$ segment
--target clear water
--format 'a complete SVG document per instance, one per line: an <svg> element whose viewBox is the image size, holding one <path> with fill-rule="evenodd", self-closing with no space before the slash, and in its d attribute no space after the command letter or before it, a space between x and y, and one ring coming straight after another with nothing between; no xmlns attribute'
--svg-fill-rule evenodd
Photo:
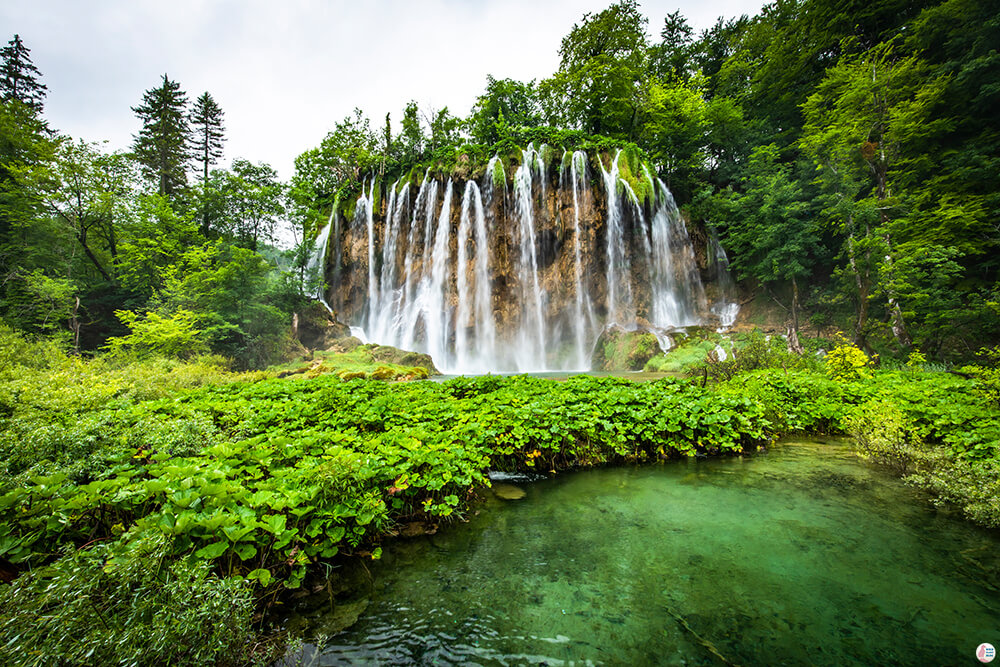
<svg viewBox="0 0 1000 667"><path fill-rule="evenodd" d="M982 641L1000 645L1000 536L936 512L918 494L883 472L857 461L843 443L784 443L755 458L690 461L651 466L584 471L521 485L527 497L516 501L487 500L468 521L428 536L388 542L381 561L373 564L364 597L330 599L296 619L309 643L286 664L338 664L753 665L930 665L975 664L975 649ZM344 622L345 610L354 625L320 643L314 637Z"/></svg>

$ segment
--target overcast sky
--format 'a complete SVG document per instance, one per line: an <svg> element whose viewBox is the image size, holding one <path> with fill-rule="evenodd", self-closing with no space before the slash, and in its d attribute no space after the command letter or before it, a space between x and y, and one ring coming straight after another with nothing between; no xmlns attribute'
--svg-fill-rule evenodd
<svg viewBox="0 0 1000 667"><path fill-rule="evenodd" d="M0 40L4 44L19 33L48 88L44 111L52 127L71 136L92 141L107 140L111 148L127 148L140 126L130 107L139 105L144 91L157 86L165 72L193 99L208 90L224 110L227 141L223 165L238 157L272 164L286 180L292 174L294 157L318 144L335 123L359 106L378 128L390 112L397 129L403 106L412 98L423 108L447 107L457 115L466 116L477 95L484 90L487 75L528 81L550 75L557 67L560 41L586 12L597 12L609 5L611 0L420 0L337 1L333 0L1 0L0 5ZM757 13L764 3L751 0L675 0L667 2L648 0L639 5L649 20L649 35L657 37L665 16L679 9L697 31L710 27L718 17Z"/></svg>

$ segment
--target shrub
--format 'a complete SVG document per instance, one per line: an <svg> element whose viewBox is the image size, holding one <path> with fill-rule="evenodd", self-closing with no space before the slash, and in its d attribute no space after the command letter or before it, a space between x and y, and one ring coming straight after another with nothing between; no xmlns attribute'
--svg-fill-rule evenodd
<svg viewBox="0 0 1000 667"><path fill-rule="evenodd" d="M208 352L208 345L204 338L203 331L196 327L197 314L187 310L179 309L166 318L155 312L149 312L142 318L136 312L122 310L116 311L116 315L132 332L126 336L109 338L106 348L113 354L131 354L141 359L153 356L163 356L179 358L187 358Z"/></svg>
<svg viewBox="0 0 1000 667"><path fill-rule="evenodd" d="M918 455L919 440L914 433L914 429L905 416L896 406L883 400L873 400L860 406L844 419L845 430L854 438L856 449L861 457L890 467L903 475L912 467Z"/></svg>
<svg viewBox="0 0 1000 667"><path fill-rule="evenodd" d="M119 555L102 545L65 556L51 566L20 577L12 585L0 587L0 605L4 610L4 619L0 625L0 663L13 667L38 667L60 664L123 665L243 665L251 661L253 602L247 582L237 578L221 579L212 574L207 563L181 560L169 564L163 537L141 541L126 552Z"/></svg>
<svg viewBox="0 0 1000 667"><path fill-rule="evenodd" d="M846 340L840 333L837 337L837 345L828 354L826 358L826 372L829 377L840 382L849 382L868 379L872 377L870 366L870 360L864 352Z"/></svg>

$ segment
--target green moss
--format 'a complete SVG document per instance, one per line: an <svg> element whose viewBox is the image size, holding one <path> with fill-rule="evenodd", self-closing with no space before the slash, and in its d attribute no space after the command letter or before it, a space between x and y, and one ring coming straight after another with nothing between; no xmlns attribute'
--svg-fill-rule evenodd
<svg viewBox="0 0 1000 667"><path fill-rule="evenodd" d="M690 337L665 354L659 354L651 358L644 366L644 371L651 372L684 373L703 364L709 353L714 350L719 337L705 332L704 337L696 335Z"/></svg>
<svg viewBox="0 0 1000 667"><path fill-rule="evenodd" d="M318 351L310 358L270 368L268 374L280 377L315 377L328 374L335 374L346 379L365 378L377 380L394 380L414 378L426 378L430 374L438 373L428 355L403 351L393 347L368 344L354 347L346 351Z"/></svg>
<svg viewBox="0 0 1000 667"><path fill-rule="evenodd" d="M494 188L502 188L506 186L506 175L502 160L497 159L494 163L493 168L492 179Z"/></svg>

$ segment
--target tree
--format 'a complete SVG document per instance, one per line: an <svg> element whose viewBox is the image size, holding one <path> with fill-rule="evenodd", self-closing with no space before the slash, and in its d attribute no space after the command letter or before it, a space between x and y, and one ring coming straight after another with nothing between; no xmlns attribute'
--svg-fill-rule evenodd
<svg viewBox="0 0 1000 667"><path fill-rule="evenodd" d="M177 313L188 312L196 314L191 322L198 331L199 337L210 345L212 351L233 358L240 367L262 367L274 362L287 341L291 311L301 306L302 300L297 294L296 280L288 280L258 253L218 241L190 248L177 258L169 270L163 288L150 303L150 316L157 312L162 318L177 318Z"/></svg>
<svg viewBox="0 0 1000 667"><path fill-rule="evenodd" d="M217 160L222 157L224 138L223 112L209 92L205 92L197 98L189 117L189 121L193 132L192 145L194 159L202 165L202 179L203 183L208 180L210 166L216 164Z"/></svg>
<svg viewBox="0 0 1000 667"><path fill-rule="evenodd" d="M706 162L704 150L706 132L705 103L700 93L679 80L667 83L651 82L647 89L647 97L638 118L638 142L646 147L669 188L678 196L687 197L693 190Z"/></svg>
<svg viewBox="0 0 1000 667"><path fill-rule="evenodd" d="M353 114L344 118L323 140L320 146L300 154L295 161L295 172L292 178L289 196L295 209L294 214L298 217L316 222L328 214L338 192L355 188L362 183L360 174L377 167L382 158L378 139L370 127L369 121L360 109L355 109ZM414 105L414 119L416 119L416 105Z"/></svg>
<svg viewBox="0 0 1000 667"><path fill-rule="evenodd" d="M145 176L157 184L159 194L166 197L172 197L186 185L186 169L190 159L189 126L187 112L187 96L180 88L179 83L172 81L164 73L161 86L145 91L141 106L131 107L143 124L139 134L134 137L133 150Z"/></svg>
<svg viewBox="0 0 1000 667"><path fill-rule="evenodd" d="M276 171L265 163L255 164L243 159L237 159L233 163L231 172L227 175L223 190L226 203L230 233L238 244L256 252L260 241L272 241L279 216L284 213L283 199L284 187L278 180Z"/></svg>
<svg viewBox="0 0 1000 667"><path fill-rule="evenodd" d="M37 112L41 112L47 87L39 82L40 72L33 64L30 58L30 52L16 33L8 46L0 50L0 57L2 61L0 68L0 96L5 101L15 100L31 108Z"/></svg>
<svg viewBox="0 0 1000 667"><path fill-rule="evenodd" d="M718 75L726 63L734 54L741 35L746 29L750 22L748 16L744 15L738 18L726 20L721 16L711 28L703 31L698 40L691 48L693 61L706 79L704 94L708 100L715 97L720 84Z"/></svg>
<svg viewBox="0 0 1000 667"><path fill-rule="evenodd" d="M412 100L405 106L401 126L401 139L404 160L413 163L422 157L426 140L420 122L418 104Z"/></svg>
<svg viewBox="0 0 1000 667"><path fill-rule="evenodd" d="M107 282L113 282L122 219L130 214L135 176L134 165L128 157L122 153L104 154L95 145L63 139L59 145L54 162L35 184L46 212L65 225L101 278Z"/></svg>
<svg viewBox="0 0 1000 667"><path fill-rule="evenodd" d="M565 123L593 134L602 134L618 138L631 138L641 99L641 87L647 71L646 19L639 12L635 0L623 0L594 15L585 14L581 25L574 25L569 35L563 38L560 50L561 62L556 74L539 85L549 123L558 124Z"/></svg>
<svg viewBox="0 0 1000 667"><path fill-rule="evenodd" d="M468 120L469 131L474 141L490 146L500 140L499 123L501 117L507 125L515 127L535 127L541 123L541 109L534 81L524 83L511 79L496 79L488 75L486 90L477 99Z"/></svg>
<svg viewBox="0 0 1000 667"><path fill-rule="evenodd" d="M664 26L661 31L661 43L650 47L650 68L653 74L659 78L688 81L688 72L691 68L691 57L693 53L693 30L678 10L664 18Z"/></svg>
<svg viewBox="0 0 1000 667"><path fill-rule="evenodd" d="M915 149L927 136L940 132L948 120L932 117L932 110L940 101L945 79L930 76L925 63L913 56L898 57L891 41L856 56L845 56L826 72L824 79L802 107L806 122L801 145L819 166L828 191L844 201L832 209L845 216L844 226L847 231L847 253L853 272L866 271L855 251L856 213L860 210L875 211L874 219L865 217L861 249L879 259L880 288L887 298L893 334L900 345L907 348L911 342L899 294L895 289L894 264L907 241L919 239L924 243L936 241L926 230L916 230L907 222L909 201L914 193L894 186L925 158ZM859 308L856 339L862 339L865 325L868 273L858 278ZM949 233L951 242L957 245L958 235ZM939 224L948 220L941 216Z"/></svg>
<svg viewBox="0 0 1000 667"><path fill-rule="evenodd" d="M429 123L430 129L430 150L432 153L439 148L455 144L458 140L461 120L450 114L447 106L435 113Z"/></svg>
<svg viewBox="0 0 1000 667"><path fill-rule="evenodd" d="M200 205L202 223L201 230L203 235L208 236L212 219L211 203L215 198L214 193L210 192L209 167L222 157L224 140L223 112L209 92L204 92L196 101L189 118L193 130L192 145L194 159L201 163L202 171L201 187L197 197Z"/></svg>
<svg viewBox="0 0 1000 667"><path fill-rule="evenodd" d="M742 279L753 278L765 284L789 280L792 288L790 315L789 345L793 350L802 351L798 341L800 292L799 281L809 275L818 246L819 236L815 221L809 213L805 195L790 166L779 162L779 150L775 144L759 147L753 151L744 182L744 194L729 196L727 215L718 223L726 232L727 245L733 252L731 266Z"/></svg>

